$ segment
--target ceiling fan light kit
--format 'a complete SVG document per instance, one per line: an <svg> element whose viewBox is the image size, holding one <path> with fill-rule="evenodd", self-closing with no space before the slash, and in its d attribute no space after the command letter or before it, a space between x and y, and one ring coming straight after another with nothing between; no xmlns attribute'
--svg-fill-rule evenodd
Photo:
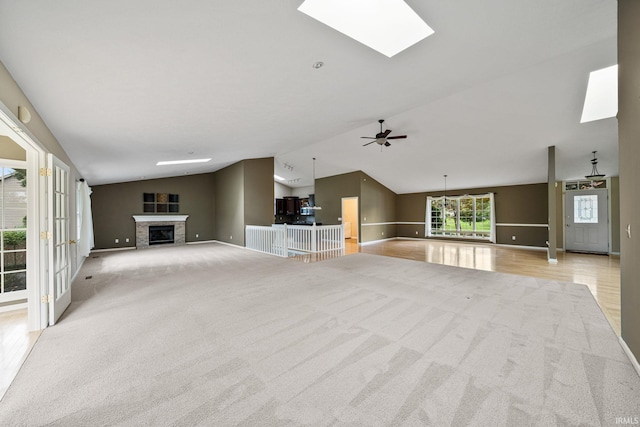
<svg viewBox="0 0 640 427"><path fill-rule="evenodd" d="M388 129L383 132L382 127L383 122L384 124L384 119L379 119L378 121L380 125L380 132L374 137L360 137L366 139L372 139L372 141L362 145L365 146L369 145L375 142L376 143L381 146L389 147L391 145L388 140L399 139L406 139L408 135L388 136L393 130Z"/></svg>

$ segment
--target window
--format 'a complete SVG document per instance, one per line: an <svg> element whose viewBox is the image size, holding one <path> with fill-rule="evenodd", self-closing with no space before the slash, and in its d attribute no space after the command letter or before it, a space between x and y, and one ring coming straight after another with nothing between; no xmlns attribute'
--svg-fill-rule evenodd
<svg viewBox="0 0 640 427"><path fill-rule="evenodd" d="M0 165L0 303L26 297L26 277L27 273L26 262L27 206L27 188L26 169L12 168Z"/></svg>
<svg viewBox="0 0 640 427"><path fill-rule="evenodd" d="M427 237L451 237L481 239L495 242L494 198L492 193L482 195L471 195L448 197L427 197Z"/></svg>
<svg viewBox="0 0 640 427"><path fill-rule="evenodd" d="M598 224L598 195L576 195L574 198L574 223L589 223Z"/></svg>

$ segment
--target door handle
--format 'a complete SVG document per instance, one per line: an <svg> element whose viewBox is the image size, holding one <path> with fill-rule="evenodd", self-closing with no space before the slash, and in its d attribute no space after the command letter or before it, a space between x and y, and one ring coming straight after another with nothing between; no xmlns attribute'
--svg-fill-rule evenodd
<svg viewBox="0 0 640 427"><path fill-rule="evenodd" d="M76 244L76 240L69 240L69 242L67 243L72 244Z"/></svg>

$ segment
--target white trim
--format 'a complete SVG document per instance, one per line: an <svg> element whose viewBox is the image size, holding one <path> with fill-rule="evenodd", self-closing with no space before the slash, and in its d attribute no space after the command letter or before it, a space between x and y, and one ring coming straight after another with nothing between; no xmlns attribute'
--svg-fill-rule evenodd
<svg viewBox="0 0 640 427"><path fill-rule="evenodd" d="M70 281L72 287L74 281L78 275L83 264L87 257L82 257L82 259L75 272L72 277Z"/></svg>
<svg viewBox="0 0 640 427"><path fill-rule="evenodd" d="M551 264L558 264L558 260L555 258L548 258L548 263Z"/></svg>
<svg viewBox="0 0 640 427"><path fill-rule="evenodd" d="M31 219L27 228L27 295L28 327L29 331L35 331L43 329L48 325L48 304L41 304L41 296L48 292L47 273L48 264L46 240L40 239L40 231L47 231L46 212L47 201L46 186L46 178L39 176L39 167L46 167L46 149L38 140L18 119L4 103L0 102L0 131L25 150L26 155L28 187L27 192L28 208L27 215Z"/></svg>
<svg viewBox="0 0 640 427"><path fill-rule="evenodd" d="M116 248L96 249L92 249L91 253L90 253L89 257L91 257L91 254L96 253L105 252L122 251L129 250L133 250L138 249L134 246L130 246L128 247Z"/></svg>
<svg viewBox="0 0 640 427"><path fill-rule="evenodd" d="M185 222L189 215L133 215L135 222Z"/></svg>
<svg viewBox="0 0 640 427"><path fill-rule="evenodd" d="M396 222L397 225L426 225L426 222Z"/></svg>
<svg viewBox="0 0 640 427"><path fill-rule="evenodd" d="M523 245L503 244L496 244L496 246L498 246L508 248L520 249L533 250L544 251L548 251L548 247L529 246Z"/></svg>
<svg viewBox="0 0 640 427"><path fill-rule="evenodd" d="M25 309L28 308L28 304L29 303L25 302L23 303L6 305L4 306L0 306L0 313L2 313L21 309Z"/></svg>
<svg viewBox="0 0 640 427"><path fill-rule="evenodd" d="M636 371L639 376L640 376L640 365L634 354L632 352L622 337L619 337L619 341L623 350L629 359L632 365Z"/></svg>
<svg viewBox="0 0 640 427"><path fill-rule="evenodd" d="M187 245L193 245L209 243L218 242L217 240L205 240L203 241L198 241L188 242L184 243Z"/></svg>
<svg viewBox="0 0 640 427"><path fill-rule="evenodd" d="M381 222L377 223L362 223L361 226L371 226L388 225L396 225L399 223L395 222Z"/></svg>
<svg viewBox="0 0 640 427"><path fill-rule="evenodd" d="M513 223L497 223L496 226L520 227L535 227L548 228L548 224L533 224Z"/></svg>
<svg viewBox="0 0 640 427"><path fill-rule="evenodd" d="M363 242L359 242L358 244L363 246L376 243L392 240L394 240L399 239L396 237L389 237L391 238L380 239L372 241Z"/></svg>

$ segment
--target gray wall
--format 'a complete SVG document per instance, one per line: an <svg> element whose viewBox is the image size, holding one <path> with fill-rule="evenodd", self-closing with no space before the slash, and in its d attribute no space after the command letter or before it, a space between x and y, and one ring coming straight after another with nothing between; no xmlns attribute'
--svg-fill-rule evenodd
<svg viewBox="0 0 640 427"><path fill-rule="evenodd" d="M360 225L357 232L361 243L388 238L397 237L397 226L393 224L365 225L365 224L376 223L396 222L396 209L397 195L374 179L361 171L348 173L315 180L316 204L322 207L322 210L316 212L316 221L326 225L339 224L338 218L342 216L342 197L358 197L358 205Z"/></svg>
<svg viewBox="0 0 640 427"><path fill-rule="evenodd" d="M274 159L270 158L252 159L244 160L216 172L216 212L215 216L216 230L216 240L242 246L245 244L244 235L245 225L269 225L273 223L274 185L273 179Z"/></svg>
<svg viewBox="0 0 640 427"><path fill-rule="evenodd" d="M96 249L127 247L135 247L135 223L132 216L146 214L143 210L143 193L170 193L179 195L179 212L174 214L189 215L186 224L186 242L213 240L215 236L215 223L214 219L215 199L215 174L199 174L178 177L93 186L92 202L95 242ZM119 239L119 243L115 243L115 239Z"/></svg>
<svg viewBox="0 0 640 427"><path fill-rule="evenodd" d="M239 245L243 245L244 227L244 168L242 162L238 162L225 168L215 172L216 179L215 192L216 201L215 216L215 222L216 240Z"/></svg>
<svg viewBox="0 0 640 427"><path fill-rule="evenodd" d="M469 194L482 194L490 192L495 192L496 218L496 223L527 224L546 224L548 216L548 196L546 183L497 187L488 187L454 190L447 191L447 195L454 196ZM547 229L543 227L526 227L498 226L496 230L496 243L503 244L545 247L548 235ZM426 222L426 196L443 196L443 191L405 194L398 195L398 222ZM415 224L407 225L399 224L398 229L398 237L423 237L425 233L425 226ZM515 234L516 240L511 239Z"/></svg>
<svg viewBox="0 0 640 427"><path fill-rule="evenodd" d="M244 167L244 221L245 225L253 225L266 226L273 224L274 214L274 187L273 183L274 165L274 158L262 158L260 159L252 159L243 161Z"/></svg>
<svg viewBox="0 0 640 427"><path fill-rule="evenodd" d="M397 226L395 223L397 220L397 195L386 187L366 174L362 172L361 183L360 220L361 227L359 231L360 242L367 242L395 237L397 237Z"/></svg>
<svg viewBox="0 0 640 427"><path fill-rule="evenodd" d="M5 159L26 161L26 151L16 143L10 138L4 135L0 135L0 158Z"/></svg>
<svg viewBox="0 0 640 427"><path fill-rule="evenodd" d="M640 183L640 174L638 166L640 162L640 104L640 25L640 2L636 0L618 0L618 56L619 72L618 103L620 195L620 214L621 288L621 323L622 337L637 359L640 360L640 262L640 215L640 193L637 188ZM628 237L626 229L629 225L632 234Z"/></svg>
<svg viewBox="0 0 640 427"><path fill-rule="evenodd" d="M361 191L360 181L362 178L362 171L354 172L317 179L315 181L315 202L316 206L321 206L321 210L316 211L316 222L325 225L332 225L339 224L338 218L342 216L342 197L361 197ZM358 203L361 204L361 199ZM359 211L361 207L359 204Z"/></svg>

